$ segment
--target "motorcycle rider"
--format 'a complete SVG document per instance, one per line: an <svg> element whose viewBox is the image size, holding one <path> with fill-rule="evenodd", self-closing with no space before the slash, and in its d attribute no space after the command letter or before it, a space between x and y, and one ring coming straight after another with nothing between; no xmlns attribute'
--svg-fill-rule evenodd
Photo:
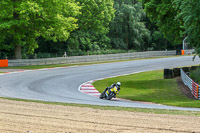
<svg viewBox="0 0 200 133"><path fill-rule="evenodd" d="M115 86L117 89L119 93L120 89L121 84L122 83L118 82L111 85L111 86L106 88L103 93L104 93L108 90L110 93L110 89L114 88Z"/></svg>

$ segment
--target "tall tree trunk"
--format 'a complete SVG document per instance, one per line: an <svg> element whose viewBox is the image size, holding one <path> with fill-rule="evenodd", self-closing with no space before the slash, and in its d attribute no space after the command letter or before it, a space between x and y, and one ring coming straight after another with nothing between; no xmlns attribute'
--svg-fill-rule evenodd
<svg viewBox="0 0 200 133"><path fill-rule="evenodd" d="M15 59L22 59L21 51L21 47L22 46L18 45L16 46L15 47Z"/></svg>
<svg viewBox="0 0 200 133"><path fill-rule="evenodd" d="M21 46L20 45L15 45L15 59L22 59L22 55L21 55ZM15 10L13 11L13 17L14 17L14 20L18 20L19 19L19 14L16 12L16 4L17 4L17 1L19 1L19 0L12 0L13 1L13 9ZM15 43L18 43L18 41L16 41L16 39L14 39L15 40ZM15 29L14 30L16 32ZM15 36L15 35L12 35ZM15 37L14 37L15 38Z"/></svg>

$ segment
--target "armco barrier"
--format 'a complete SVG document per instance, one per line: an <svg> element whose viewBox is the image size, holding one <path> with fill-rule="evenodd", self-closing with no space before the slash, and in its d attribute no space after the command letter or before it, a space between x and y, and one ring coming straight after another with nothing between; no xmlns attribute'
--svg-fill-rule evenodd
<svg viewBox="0 0 200 133"><path fill-rule="evenodd" d="M191 49L187 50L181 50L181 55L191 55L196 52L195 51L194 49Z"/></svg>
<svg viewBox="0 0 200 133"><path fill-rule="evenodd" d="M0 67L8 67L8 60L6 59L4 60L0 60Z"/></svg>
<svg viewBox="0 0 200 133"><path fill-rule="evenodd" d="M130 53L116 54L98 55L81 56L65 57L54 58L38 59L29 59L13 60L9 60L8 63L9 66L26 66L39 65L56 64L69 64L85 62L94 62L103 61L120 60L132 59L145 58L158 57L167 56L171 56L176 55L176 51L149 51L147 52L138 52Z"/></svg>
<svg viewBox="0 0 200 133"><path fill-rule="evenodd" d="M194 96L196 99L200 100L200 98L199 93L200 95L199 89L199 85L192 80L183 70L184 69L180 69L181 73L181 76L182 80L186 86L188 86L191 92Z"/></svg>

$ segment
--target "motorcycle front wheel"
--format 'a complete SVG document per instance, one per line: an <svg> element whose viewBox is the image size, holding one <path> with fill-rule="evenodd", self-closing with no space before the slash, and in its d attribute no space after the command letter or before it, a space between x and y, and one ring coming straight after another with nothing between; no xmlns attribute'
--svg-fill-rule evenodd
<svg viewBox="0 0 200 133"><path fill-rule="evenodd" d="M103 93L101 93L99 98L102 99L105 97L104 91Z"/></svg>

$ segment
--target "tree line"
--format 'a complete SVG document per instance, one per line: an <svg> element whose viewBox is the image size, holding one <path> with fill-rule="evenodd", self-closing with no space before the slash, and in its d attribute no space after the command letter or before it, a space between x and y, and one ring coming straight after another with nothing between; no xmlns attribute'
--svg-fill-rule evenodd
<svg viewBox="0 0 200 133"><path fill-rule="evenodd" d="M200 9L197 7L200 1L200 0L167 0L169 1L163 0L159 1L155 0L49 0L8 0L6 1L0 1L0 55L2 58L9 57L13 57L17 59L26 58L28 54L39 53L57 53L90 52L104 53L105 51L120 50L126 51L131 50L136 51L157 50L174 49L181 44L184 37L187 37L190 44L197 49L199 48L199 37L200 27L198 23L200 18L198 14Z"/></svg>
<svg viewBox="0 0 200 133"><path fill-rule="evenodd" d="M190 45L191 47L195 48L197 54L198 53L199 55L200 51L200 8L198 7L200 3L200 0L159 0L161 1L155 0L141 0L143 4L144 9L151 21L155 23L159 28L160 31L162 32L164 36L171 44L176 45L182 44L183 39L187 39L187 41Z"/></svg>

